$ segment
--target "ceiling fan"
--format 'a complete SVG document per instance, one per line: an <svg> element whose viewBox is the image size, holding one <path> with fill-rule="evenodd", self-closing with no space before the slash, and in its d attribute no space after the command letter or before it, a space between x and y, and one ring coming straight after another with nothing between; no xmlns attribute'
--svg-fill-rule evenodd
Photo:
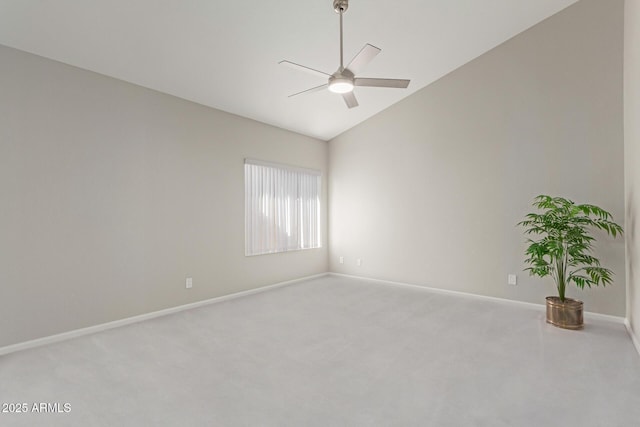
<svg viewBox="0 0 640 427"><path fill-rule="evenodd" d="M402 79L370 78L357 77L355 76L382 50L370 44L365 45L345 68L343 64L343 15L348 8L348 0L333 0L333 7L340 17L340 65L336 72L331 74L289 61L285 60L280 61L279 64L287 65L296 69L303 70L328 79L327 83L288 96L290 97L315 92L327 88L332 92L341 94L348 108L353 108L359 105L353 92L354 86L396 88L407 88L411 80Z"/></svg>

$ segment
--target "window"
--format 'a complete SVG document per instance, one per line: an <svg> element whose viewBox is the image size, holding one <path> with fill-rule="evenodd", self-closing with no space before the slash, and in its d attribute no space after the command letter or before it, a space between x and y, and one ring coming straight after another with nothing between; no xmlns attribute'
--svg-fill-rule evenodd
<svg viewBox="0 0 640 427"><path fill-rule="evenodd" d="M246 158L244 167L245 173L245 252L247 256L321 247L320 230L320 211L321 173L318 171L279 165Z"/></svg>

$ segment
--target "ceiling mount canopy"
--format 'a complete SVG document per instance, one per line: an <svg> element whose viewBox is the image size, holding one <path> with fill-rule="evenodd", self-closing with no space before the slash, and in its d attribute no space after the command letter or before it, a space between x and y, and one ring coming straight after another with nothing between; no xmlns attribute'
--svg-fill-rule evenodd
<svg viewBox="0 0 640 427"><path fill-rule="evenodd" d="M334 0L333 3L334 10L338 13L343 13L347 11L349 4L348 5L348 0Z"/></svg>
<svg viewBox="0 0 640 427"><path fill-rule="evenodd" d="M326 89L334 93L341 94L348 108L358 107L358 103L353 92L355 86L394 88L407 88L411 80L401 79L373 78L363 78L355 76L382 50L370 44L366 44L356 56L351 61L346 67L344 67L343 40L343 15L347 10L349 6L348 0L333 0L333 9L339 14L340 20L340 45L339 66L337 70L332 74L321 71L286 60L280 61L280 64L286 65L327 78L327 83L290 95L289 97L320 91Z"/></svg>

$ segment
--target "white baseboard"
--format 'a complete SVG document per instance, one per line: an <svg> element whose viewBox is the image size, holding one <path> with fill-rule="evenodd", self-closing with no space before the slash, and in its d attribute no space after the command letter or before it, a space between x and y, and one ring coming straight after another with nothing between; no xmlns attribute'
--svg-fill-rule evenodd
<svg viewBox="0 0 640 427"><path fill-rule="evenodd" d="M370 281L396 286L416 288L436 293L452 295L501 303L505 304L521 306L543 311L547 310L545 304L533 303L496 297L481 295L458 291L449 290L407 283L358 276L331 272L330 275ZM587 319L608 321L620 324L624 324L626 319L623 317L603 314L590 312L584 312L584 317Z"/></svg>
<svg viewBox="0 0 640 427"><path fill-rule="evenodd" d="M633 343L639 355L640 355L640 339L635 333L630 324L629 319L625 319L624 323Z"/></svg>
<svg viewBox="0 0 640 427"><path fill-rule="evenodd" d="M58 342L78 337L127 325L187 310L233 299L243 297L308 280L323 277L330 273L319 274L282 282L218 297L156 311L105 323L66 332L6 346L0 348L0 356L15 352Z"/></svg>

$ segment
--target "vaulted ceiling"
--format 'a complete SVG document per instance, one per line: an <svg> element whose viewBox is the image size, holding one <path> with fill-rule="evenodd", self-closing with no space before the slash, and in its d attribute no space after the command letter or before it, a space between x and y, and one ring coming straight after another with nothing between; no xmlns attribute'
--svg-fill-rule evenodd
<svg viewBox="0 0 640 427"><path fill-rule="evenodd" d="M331 73L337 69L339 60L339 21L330 0L180 0L0 0L0 44L12 47L306 135L328 140L372 116L451 71L571 4L577 0L404 0L395 2L386 0L352 0L344 18L346 63L368 42L383 50L364 70L363 77L411 78L409 89L355 88L360 107L348 109L339 95L324 91L291 98L287 95L325 83L322 78L278 65L279 60L286 59Z"/></svg>

